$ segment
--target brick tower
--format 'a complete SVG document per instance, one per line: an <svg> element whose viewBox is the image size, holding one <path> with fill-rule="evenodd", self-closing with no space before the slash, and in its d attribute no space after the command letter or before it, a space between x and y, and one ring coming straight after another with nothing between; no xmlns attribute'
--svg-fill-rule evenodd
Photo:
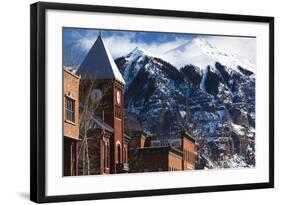
<svg viewBox="0 0 281 205"><path fill-rule="evenodd" d="M124 171L124 164L123 160L124 146L123 138L124 134L124 122L123 115L124 99L123 95L125 82L105 44L100 34L76 73L81 76L80 91L81 96L80 101L85 101L85 96L89 93L94 101L98 101L98 105L95 109L94 115L100 118L104 122L113 128L113 135L110 139L110 173L118 173Z"/></svg>

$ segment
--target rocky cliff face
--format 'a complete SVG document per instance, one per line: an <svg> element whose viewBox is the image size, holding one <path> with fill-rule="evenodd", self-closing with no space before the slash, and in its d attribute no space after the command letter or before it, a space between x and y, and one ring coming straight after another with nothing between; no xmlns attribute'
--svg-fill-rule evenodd
<svg viewBox="0 0 281 205"><path fill-rule="evenodd" d="M242 57L236 59L234 55L222 53L214 47L204 40L197 39L190 43L179 48L169 51L169 55L181 55L180 52L190 49L190 52L199 53L197 58L208 59L206 60L193 60L186 56L187 64L179 68L160 58L148 54L143 50L138 47L126 56L118 58L115 61L126 83L125 92L125 118L134 123L134 127L140 128L160 136L174 135L177 131L187 130L195 137L196 141L198 154L196 164L196 169L211 168L244 167L250 167L255 165L255 75L252 64ZM131 129L128 125L126 129Z"/></svg>

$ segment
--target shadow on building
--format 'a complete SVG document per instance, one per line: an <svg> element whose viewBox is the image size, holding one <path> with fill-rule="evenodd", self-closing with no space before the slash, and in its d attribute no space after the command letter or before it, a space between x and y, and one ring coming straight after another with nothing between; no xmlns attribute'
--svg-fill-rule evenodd
<svg viewBox="0 0 281 205"><path fill-rule="evenodd" d="M191 170L195 168L195 141L189 133L185 132L177 133L174 137L153 136L146 132L140 130L131 132L127 129L127 133L125 135L124 122L124 88L125 82L106 46L100 34L75 74L71 71L64 69L64 142L64 169L63 176L84 175L125 173L132 172L172 171L185 170Z"/></svg>
<svg viewBox="0 0 281 205"><path fill-rule="evenodd" d="M129 144L130 148L129 156L130 172L144 172L167 171L192 170L195 169L195 157L196 153L195 148L195 141L189 133L185 132L181 132L172 138L167 138L165 139L154 136L147 133L138 131L138 132L131 133L132 139Z"/></svg>

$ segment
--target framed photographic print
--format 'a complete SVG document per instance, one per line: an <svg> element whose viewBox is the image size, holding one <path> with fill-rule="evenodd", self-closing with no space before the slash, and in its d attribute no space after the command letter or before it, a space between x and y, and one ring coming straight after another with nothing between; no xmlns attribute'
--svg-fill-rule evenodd
<svg viewBox="0 0 281 205"><path fill-rule="evenodd" d="M36 203L160 195L247 189L274 188L274 17L219 14L194 12L69 4L40 2L31 5L31 154L30 199Z"/></svg>

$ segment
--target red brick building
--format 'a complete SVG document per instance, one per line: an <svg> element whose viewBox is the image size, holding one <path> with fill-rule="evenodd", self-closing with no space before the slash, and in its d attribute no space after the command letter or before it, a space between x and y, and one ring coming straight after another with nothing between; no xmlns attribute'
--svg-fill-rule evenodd
<svg viewBox="0 0 281 205"><path fill-rule="evenodd" d="M178 133L173 139L153 136L148 133L141 131L134 131L124 135L124 87L125 83L114 61L100 35L95 42L77 71L75 76L71 71L64 70L64 98L65 102L64 115L64 175L108 174L132 172L171 171L195 169L195 141L190 134L186 132ZM80 137L80 142L78 147L79 135Z"/></svg>
<svg viewBox="0 0 281 205"><path fill-rule="evenodd" d="M196 154L195 147L195 141L189 133L185 132L178 133L173 139L163 139L163 137L158 138L154 136L150 136L146 133L142 132L136 132L132 134L132 139L130 143L130 158L129 163L131 172L142 172L165 171L169 171L190 170L195 169L195 158Z"/></svg>
<svg viewBox="0 0 281 205"><path fill-rule="evenodd" d="M90 174L117 173L128 172L128 145L129 137L124 137L124 119L123 115L124 99L123 95L125 82L106 46L100 35L95 42L76 73L81 76L80 91L80 100L82 103L80 113L84 113L85 108L90 116L82 122L88 125L87 130L87 134L89 142L90 170ZM81 119L85 119L83 115Z"/></svg>
<svg viewBox="0 0 281 205"><path fill-rule="evenodd" d="M182 132L181 135L181 147L180 147L182 151L183 157L182 170L194 170L195 168L195 162L196 152L195 139L187 132Z"/></svg>
<svg viewBox="0 0 281 205"><path fill-rule="evenodd" d="M90 169L90 174L110 174L110 163L111 159L110 148L111 148L110 141L113 137L114 129L100 118L96 116L92 118L92 120L88 123L90 123L90 127L87 132L89 150L90 164L89 163Z"/></svg>
<svg viewBox="0 0 281 205"><path fill-rule="evenodd" d="M64 161L64 166L63 176L72 176L78 174L78 152L79 130L79 85L80 78L72 72L66 69L63 70L64 84L63 90L65 95L63 97L64 103L63 112L64 110L63 131L64 134L63 139Z"/></svg>

